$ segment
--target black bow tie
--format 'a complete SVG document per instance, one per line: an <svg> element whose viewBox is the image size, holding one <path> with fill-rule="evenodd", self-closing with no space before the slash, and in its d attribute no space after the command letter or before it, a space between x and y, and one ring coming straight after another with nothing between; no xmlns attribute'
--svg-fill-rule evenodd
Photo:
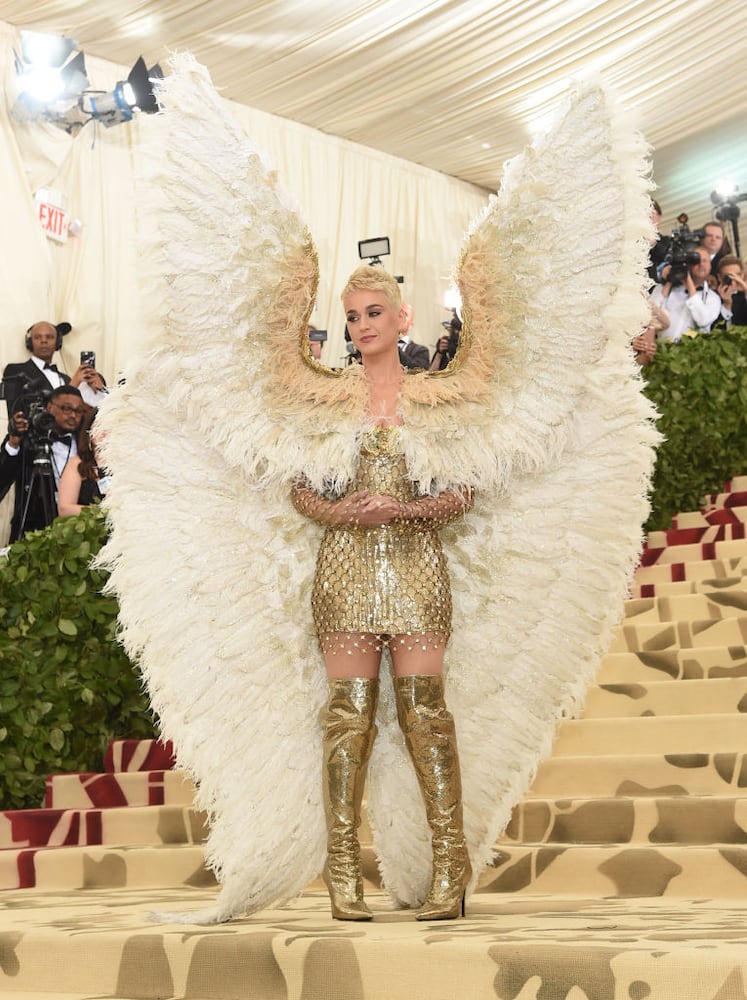
<svg viewBox="0 0 747 1000"><path fill-rule="evenodd" d="M400 339L399 341L398 339L398 347L403 348L407 345L406 344L404 340Z"/></svg>
<svg viewBox="0 0 747 1000"><path fill-rule="evenodd" d="M58 373L57 365L53 364L45 363L44 368L46 370L51 370L55 372L56 373Z"/></svg>
<svg viewBox="0 0 747 1000"><path fill-rule="evenodd" d="M72 434L68 433L60 434L53 431L50 435L52 442L58 442L70 446L72 443Z"/></svg>

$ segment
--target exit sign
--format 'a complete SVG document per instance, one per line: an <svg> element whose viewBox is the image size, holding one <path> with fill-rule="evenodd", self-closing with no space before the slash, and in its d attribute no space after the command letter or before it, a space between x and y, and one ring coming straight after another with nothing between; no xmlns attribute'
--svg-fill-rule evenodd
<svg viewBox="0 0 747 1000"><path fill-rule="evenodd" d="M68 218L66 210L67 197L63 193L47 188L42 188L35 193L35 203L38 218L43 230L49 238L61 243L66 242L68 234Z"/></svg>

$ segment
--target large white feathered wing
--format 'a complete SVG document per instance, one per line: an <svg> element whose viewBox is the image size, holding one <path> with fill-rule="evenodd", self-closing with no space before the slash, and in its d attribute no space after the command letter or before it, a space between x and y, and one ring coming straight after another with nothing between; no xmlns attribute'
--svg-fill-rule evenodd
<svg viewBox="0 0 747 1000"><path fill-rule="evenodd" d="M178 761L198 782L197 805L208 812L211 823L206 855L223 886L214 909L187 915L190 921L218 921L295 895L321 871L324 853L318 712L327 694L308 604L297 595L309 593L319 533L291 508L286 481L293 476L293 450L274 439L283 423L268 418L267 401L278 368L286 368L276 350L279 339L292 364L306 323L316 290L315 254L297 214L285 204L260 156L225 111L202 67L182 56L159 94L165 112L142 124L149 132L137 155L149 167L140 210L144 259L153 274L151 349L126 371L126 381L101 408L99 442L114 479L107 501L112 531L101 559L112 569L111 584L119 598L123 642L141 667L163 733L174 742ZM285 473L269 474L273 460Z"/></svg>
<svg viewBox="0 0 747 1000"><path fill-rule="evenodd" d="M452 371L434 381L415 380L406 415L410 466L416 478L442 486L465 483L477 487L476 505L466 518L443 532L454 596L453 634L447 651L448 701L456 719L462 769L466 831L476 876L491 858L494 843L553 743L558 720L577 713L618 620L641 543L656 434L652 409L643 396L629 345L646 313L643 278L650 229L644 145L600 86L579 89L553 131L507 167L502 187L467 239L458 274L464 300L465 351ZM382 728L372 759L369 804L384 881L395 897L409 903L424 898L429 878L429 838L422 807L389 699L384 699Z"/></svg>
<svg viewBox="0 0 747 1000"><path fill-rule="evenodd" d="M307 602L319 532L290 508L287 484L300 473L314 483L347 481L354 466L364 400L360 377L328 378L304 363L298 350L317 285L314 249L296 213L284 201L259 155L225 112L201 67L182 57L160 95L166 112L148 124L153 161L150 202L139 214L155 229L144 253L163 286L153 288L153 350L134 364L101 415L106 463L115 471L109 506L113 534L104 554L119 599L124 642L141 664L162 728L199 784L198 804L212 816L207 856L223 885L216 906L188 919L219 920L293 896L320 871L324 854L319 711L327 692ZM615 622L638 547L654 433L634 372L628 344L644 308L641 287L647 225L641 147L598 89L583 91L552 134L509 168L503 188L469 238L460 268L466 320L465 350L446 377L416 376L406 379L403 435L410 474L425 486L472 485L478 490L474 511L444 532L454 592L454 633L448 651L449 695L460 737L467 832L476 872L490 858L494 840L551 744L556 720L578 706ZM429 873L429 840L419 793L396 726L390 687L385 684L368 801L384 880L395 898L413 904L425 895Z"/></svg>

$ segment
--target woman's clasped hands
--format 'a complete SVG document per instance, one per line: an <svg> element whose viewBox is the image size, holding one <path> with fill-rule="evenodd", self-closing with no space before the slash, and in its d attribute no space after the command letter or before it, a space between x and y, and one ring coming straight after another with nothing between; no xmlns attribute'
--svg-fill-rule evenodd
<svg viewBox="0 0 747 1000"><path fill-rule="evenodd" d="M340 501L338 510L341 524L355 525L366 527L376 527L386 525L403 515L403 503L388 495L373 494L367 490L362 490L350 494Z"/></svg>

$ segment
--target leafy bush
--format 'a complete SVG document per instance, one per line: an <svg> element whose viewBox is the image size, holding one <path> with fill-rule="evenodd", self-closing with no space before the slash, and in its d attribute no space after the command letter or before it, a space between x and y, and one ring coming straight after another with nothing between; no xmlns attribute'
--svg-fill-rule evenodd
<svg viewBox="0 0 747 1000"><path fill-rule="evenodd" d="M652 512L647 526L648 530L669 528L673 515L679 512L700 509L704 494L722 491L724 482L734 476L747 473L747 327L734 328L684 339L679 343L660 342L653 364L644 370L645 392L656 406L661 416L658 426L665 439L659 447L653 480Z"/></svg>
<svg viewBox="0 0 747 1000"><path fill-rule="evenodd" d="M101 770L103 755L111 738L153 736L153 726L139 676L115 638L117 601L101 593L107 574L89 567L90 560L104 542L106 529L102 510L93 506L75 517L56 520L48 529L30 533L10 547L7 560L0 558L0 808L36 807L43 802L44 778L49 773Z"/></svg>

